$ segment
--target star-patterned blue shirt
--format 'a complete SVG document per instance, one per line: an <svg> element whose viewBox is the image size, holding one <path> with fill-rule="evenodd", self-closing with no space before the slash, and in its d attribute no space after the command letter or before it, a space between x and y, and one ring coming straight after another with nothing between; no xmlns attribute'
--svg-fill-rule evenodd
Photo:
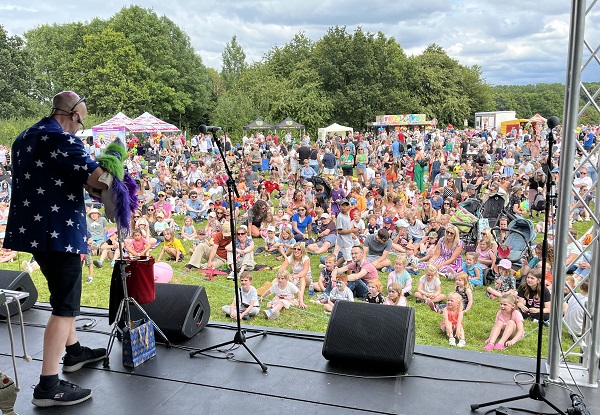
<svg viewBox="0 0 600 415"><path fill-rule="evenodd" d="M74 135L63 130L60 124L53 117L46 117L20 134L12 145L13 175L13 184L11 201L6 232L5 247L18 251L31 252L66 252L76 254L87 253L86 218L83 187L90 175L100 165L85 152L83 143Z"/></svg>

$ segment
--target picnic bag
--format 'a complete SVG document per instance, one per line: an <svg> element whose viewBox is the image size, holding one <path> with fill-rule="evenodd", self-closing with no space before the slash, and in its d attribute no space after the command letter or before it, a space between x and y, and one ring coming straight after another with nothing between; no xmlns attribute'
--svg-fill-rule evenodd
<svg viewBox="0 0 600 415"><path fill-rule="evenodd" d="M123 366L134 368L156 356L156 348L153 322L148 320L141 319L136 321L130 321L123 330L122 337L122 346Z"/></svg>

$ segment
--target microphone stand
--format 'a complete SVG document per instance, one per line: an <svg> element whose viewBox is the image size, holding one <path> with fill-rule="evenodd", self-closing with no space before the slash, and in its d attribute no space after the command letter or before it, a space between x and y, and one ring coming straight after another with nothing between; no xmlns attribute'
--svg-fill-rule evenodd
<svg viewBox="0 0 600 415"><path fill-rule="evenodd" d="M544 231L544 235L542 249L542 266L541 270L542 276L541 286L540 313L538 320L539 325L538 330L535 383L531 387L528 394L492 401L480 404L471 404L471 411L484 407L528 398L544 402L551 407L558 413L562 415L567 415L546 398L545 386L541 379L541 368L542 358L541 354L543 337L544 320L543 306L546 300L544 293L547 265L549 220L551 213L551 205L553 180L552 180L551 172L547 177L546 184L545 212ZM550 130L548 137L548 141L549 151L553 150L554 138L553 128L559 124L559 119L553 116L546 121ZM549 172L553 171L551 157L549 153L546 164Z"/></svg>
<svg viewBox="0 0 600 415"><path fill-rule="evenodd" d="M240 289L238 284L237 255L235 236L234 203L235 205L234 193L239 199L239 193L237 189L233 175L226 161L222 145L216 137L214 126L212 129L213 140L216 144L220 155L223 161L228 178L226 182L228 191L229 208L230 216L230 226L232 234L232 249L233 259L234 283L236 310L236 317L237 327L236 332L232 341L225 342L203 349L190 352L190 358L198 354L227 345L234 344L243 346L261 368L263 372L267 372L268 367L262 363L246 344L246 340L252 338L260 336L266 336L266 330L246 337L246 331L241 329L240 304L241 303L240 296L241 296Z"/></svg>

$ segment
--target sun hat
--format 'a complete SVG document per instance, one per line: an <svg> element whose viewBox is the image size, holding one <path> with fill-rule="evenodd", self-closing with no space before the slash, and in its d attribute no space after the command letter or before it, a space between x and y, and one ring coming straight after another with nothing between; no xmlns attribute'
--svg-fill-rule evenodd
<svg viewBox="0 0 600 415"><path fill-rule="evenodd" d="M88 213L88 215L90 215L94 213L96 213L100 214L99 210L95 208L92 208Z"/></svg>
<svg viewBox="0 0 600 415"><path fill-rule="evenodd" d="M511 261L507 259L502 259L499 263L499 265L498 266L503 268L508 269L510 270L512 266Z"/></svg>
<svg viewBox="0 0 600 415"><path fill-rule="evenodd" d="M113 227L107 230L107 236L109 237L116 233L117 232L117 228Z"/></svg>

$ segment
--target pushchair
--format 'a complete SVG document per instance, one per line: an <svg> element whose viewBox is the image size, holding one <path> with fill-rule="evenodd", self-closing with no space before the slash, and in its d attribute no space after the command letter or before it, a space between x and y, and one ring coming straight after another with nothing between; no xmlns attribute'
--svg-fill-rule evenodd
<svg viewBox="0 0 600 415"><path fill-rule="evenodd" d="M535 230L534 224L529 220L518 216L510 222L507 228L493 227L491 230L498 245L498 255L499 259L507 259L511 262L513 270L517 270L521 268L523 258L530 259L533 255L532 244L537 236ZM498 238L500 231L504 231L508 234L503 242L499 241ZM489 274L485 276L488 282L494 280L495 276Z"/></svg>
<svg viewBox="0 0 600 415"><path fill-rule="evenodd" d="M471 198L460 203L453 214L450 218L450 222L458 228L460 234L459 237L464 242L466 251L475 251L479 236L479 227L478 225L481 213L482 203L479 199Z"/></svg>
<svg viewBox="0 0 600 415"><path fill-rule="evenodd" d="M499 218L504 214L509 203L509 199L506 193L495 192L488 195L482 206L481 217L487 220L489 224L489 228L493 228L497 226Z"/></svg>
<svg viewBox="0 0 600 415"><path fill-rule="evenodd" d="M327 180L326 180L321 177L317 176L314 176L306 180L312 182L316 189L317 185L321 185L324 189L324 194L326 199L329 199L331 196L331 190L332 190L331 186Z"/></svg>

